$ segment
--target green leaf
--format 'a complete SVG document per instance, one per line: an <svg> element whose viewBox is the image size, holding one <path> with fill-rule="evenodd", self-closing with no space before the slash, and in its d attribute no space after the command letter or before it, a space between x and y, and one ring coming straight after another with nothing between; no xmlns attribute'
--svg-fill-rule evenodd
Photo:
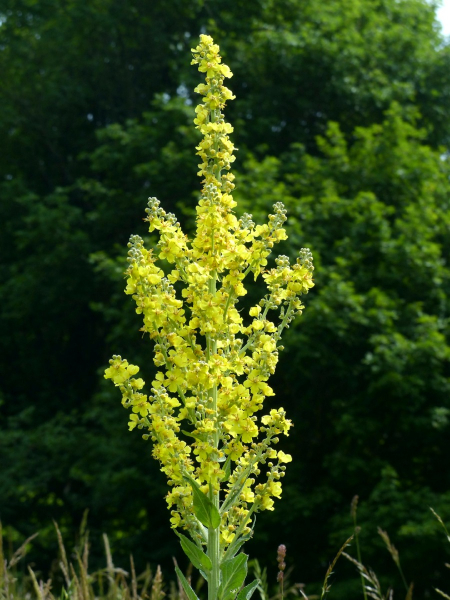
<svg viewBox="0 0 450 600"><path fill-rule="evenodd" d="M224 473L224 475L222 479L222 482L225 482L229 480L231 473L231 460L230 456L228 456L223 467Z"/></svg>
<svg viewBox="0 0 450 600"><path fill-rule="evenodd" d="M250 600L254 592L258 585L258 580L256 580L244 587L240 592L237 597L237 600Z"/></svg>
<svg viewBox="0 0 450 600"><path fill-rule="evenodd" d="M251 539L251 535L246 535L238 538L234 538L233 541L228 548L226 552L224 557L228 560L234 557L241 548L247 541Z"/></svg>
<svg viewBox="0 0 450 600"><path fill-rule="evenodd" d="M197 596L193 590L192 589L185 577L181 571L176 565L175 568L178 577L188 598L188 600L199 600Z"/></svg>
<svg viewBox="0 0 450 600"><path fill-rule="evenodd" d="M202 437L199 435L194 434L184 430L180 431L185 435L192 438L197 440L199 441L203 441L203 437Z"/></svg>
<svg viewBox="0 0 450 600"><path fill-rule="evenodd" d="M183 476L191 485L193 492L193 502L195 515L204 526L215 529L220 525L220 515L217 509L205 493L203 493L195 480L188 476Z"/></svg>
<svg viewBox="0 0 450 600"><path fill-rule="evenodd" d="M223 562L220 566L222 577L222 582L219 589L219 597L223 600L228 600L233 597L235 592L237 592L243 583L247 574L247 562L248 556L242 553L232 559Z"/></svg>
<svg viewBox="0 0 450 600"><path fill-rule="evenodd" d="M200 570L208 571L212 569L212 564L210 558L194 543L185 536L177 532L175 532L180 539L181 546L183 550L190 560L194 567Z"/></svg>

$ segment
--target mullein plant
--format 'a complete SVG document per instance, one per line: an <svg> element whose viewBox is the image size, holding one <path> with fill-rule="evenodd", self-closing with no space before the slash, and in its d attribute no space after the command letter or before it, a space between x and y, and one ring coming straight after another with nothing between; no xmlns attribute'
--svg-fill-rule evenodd
<svg viewBox="0 0 450 600"><path fill-rule="evenodd" d="M256 225L248 213L238 219L233 212L236 204L232 197L234 175L230 172L235 147L229 137L234 128L224 120L223 110L227 101L234 99L232 92L223 85L224 79L232 76L229 67L222 63L218 47L209 35L201 35L192 62L207 79L194 90L203 97L196 109L195 125L203 137L196 149L201 161L198 174L202 180L201 196L197 207L195 238L188 240L174 214L166 213L156 198L150 198L146 212L150 232L159 231L157 249L146 249L140 236L130 236L126 293L132 296L143 319L143 330L154 342L154 362L158 370L148 394L144 392L144 380L135 377L140 368L115 355L104 375L121 390L123 406L131 410L128 428L146 430L142 438L152 440L154 457L167 477L170 488L166 498L171 515L171 524L180 538L182 549L208 583L208 600L248 600L256 588L257 581L243 587L247 571L247 556L239 551L251 536L253 517L258 511L274 509L274 498L280 498L285 465L292 460L291 456L274 448L281 434L287 435L292 425L283 408L274 408L261 418L257 416L266 398L275 394L267 382L278 361L281 333L303 309L300 297L312 287L312 255L308 249L302 249L295 264L291 267L287 256L279 256L270 269L267 261L274 245L287 237L283 225L286 219L285 206L277 202L267 224ZM249 319L245 322L236 306L239 299L247 293L243 283L250 274L264 280L268 293L249 311ZM196 595L178 567L177 572L188 598L195 599ZM163 268L156 265L163 260Z"/></svg>

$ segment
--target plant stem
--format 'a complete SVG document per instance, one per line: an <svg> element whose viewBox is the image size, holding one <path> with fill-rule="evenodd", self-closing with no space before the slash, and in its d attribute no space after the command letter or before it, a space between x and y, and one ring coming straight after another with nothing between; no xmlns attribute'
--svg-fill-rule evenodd
<svg viewBox="0 0 450 600"><path fill-rule="evenodd" d="M216 528L208 528L208 539L207 552L212 564L210 575L208 582L208 600L217 600L220 581L220 525ZM218 415L217 404L217 400L218 392L216 383L212 388L211 393L212 407L214 418L217 424ZM210 484L210 493L211 499L218 511L220 506L219 490L214 490ZM217 341L208 335L208 344L210 357L217 353ZM213 438L215 453L215 459L218 463L219 432L217 426ZM210 281L209 290L211 294L215 295L217 283L217 274L215 270Z"/></svg>
<svg viewBox="0 0 450 600"><path fill-rule="evenodd" d="M408 585L402 569L400 564L398 561L398 569L400 574L405 588L408 593L409 587Z"/></svg>
<svg viewBox="0 0 450 600"><path fill-rule="evenodd" d="M362 563L361 554L359 540L359 530L357 525L356 514L356 508L353 516L354 530L356 546L358 561L361 565ZM362 587L364 598L364 600L367 600L367 596L366 591L364 578L362 573L360 573L360 575Z"/></svg>
<svg viewBox="0 0 450 600"><path fill-rule="evenodd" d="M208 531L208 555L211 561L212 566L208 583L208 600L217 600L220 581L219 582L220 564L219 554L220 534L220 525L217 529L210 528ZM219 495L214 493L214 503L218 509Z"/></svg>

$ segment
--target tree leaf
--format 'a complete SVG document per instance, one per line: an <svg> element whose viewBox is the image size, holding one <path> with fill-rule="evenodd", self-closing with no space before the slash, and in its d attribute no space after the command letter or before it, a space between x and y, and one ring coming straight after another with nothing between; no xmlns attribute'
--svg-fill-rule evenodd
<svg viewBox="0 0 450 600"><path fill-rule="evenodd" d="M183 476L191 485L193 492L193 502L195 515L204 526L215 529L220 525L220 515L217 509L205 493L203 493L195 480L188 476Z"/></svg>
<svg viewBox="0 0 450 600"><path fill-rule="evenodd" d="M175 569L178 577L188 598L188 600L199 600L197 596L193 590L192 589L185 577L181 571L178 567L179 566L175 566Z"/></svg>
<svg viewBox="0 0 450 600"><path fill-rule="evenodd" d="M237 600L250 600L254 592L258 585L258 580L256 580L244 587L239 593L237 597Z"/></svg>
<svg viewBox="0 0 450 600"><path fill-rule="evenodd" d="M180 539L181 546L183 550L195 568L199 570L208 571L212 569L212 564L210 558L194 543L185 536L177 532L175 532Z"/></svg>
<svg viewBox="0 0 450 600"><path fill-rule="evenodd" d="M244 582L247 572L247 562L248 556L242 553L234 558L223 562L220 566L220 568L222 575L222 582L219 589L219 597L223 600L227 600L232 597L235 592L239 589Z"/></svg>

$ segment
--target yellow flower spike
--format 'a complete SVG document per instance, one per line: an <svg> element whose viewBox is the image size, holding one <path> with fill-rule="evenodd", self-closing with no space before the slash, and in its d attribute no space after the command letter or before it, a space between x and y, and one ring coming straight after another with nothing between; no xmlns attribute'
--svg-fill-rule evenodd
<svg viewBox="0 0 450 600"><path fill-rule="evenodd" d="M204 567L208 580L208 600L217 600L220 562L232 558L236 546L250 530L253 512L275 509L273 498L281 497L280 464L291 462L293 457L271 447L281 433L288 435L291 424L282 408L274 409L258 420L265 398L275 394L267 381L277 365L282 332L304 308L299 298L313 286L311 252L303 247L293 267L286 256L277 257L274 268L267 269L268 259L275 244L288 238L285 230L286 212L282 203L276 203L267 224L256 225L248 213L238 219L234 213L234 176L231 172L235 148L230 136L234 129L225 119L223 111L234 95L223 83L233 75L228 66L222 63L218 47L209 35L201 35L191 61L207 79L195 88L201 99L196 109L194 124L203 137L196 147L202 184L201 195L196 211L196 229L193 239L188 239L174 215L165 211L156 198L150 198L146 209L149 231L159 233L157 249L147 250L140 236L130 236L126 291L136 303L136 312L143 317L143 330L155 344L154 363L158 369L148 395L143 394L144 380L133 377L140 369L118 356L113 357L104 375L121 391L123 406L130 410L129 429L144 429L144 439L152 439L154 457L167 477L170 488L166 500L171 513L171 528L185 528L196 544L207 545L207 558ZM245 315L239 310L238 300L247 293L246 282L251 273L255 279L261 274L267 289L262 300ZM156 264L161 258L173 265L168 274ZM266 483L255 483L267 463L269 467ZM276 467L269 461L277 458Z"/></svg>

